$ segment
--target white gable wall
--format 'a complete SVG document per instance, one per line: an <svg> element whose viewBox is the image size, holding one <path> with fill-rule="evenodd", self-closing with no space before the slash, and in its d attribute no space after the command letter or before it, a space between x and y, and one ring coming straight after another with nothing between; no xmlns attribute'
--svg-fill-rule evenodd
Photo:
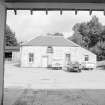
<svg viewBox="0 0 105 105"><path fill-rule="evenodd" d="M96 61L97 61L96 57L97 59L96 55L89 51L81 47L71 47L71 58L72 62L76 62L77 61L82 64L87 62L88 63L93 64L96 68ZM85 55L88 55L89 57L89 61L85 61Z"/></svg>

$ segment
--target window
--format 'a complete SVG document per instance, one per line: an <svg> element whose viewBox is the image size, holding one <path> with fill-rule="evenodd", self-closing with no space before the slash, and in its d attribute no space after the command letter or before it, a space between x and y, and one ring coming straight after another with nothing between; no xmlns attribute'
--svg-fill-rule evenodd
<svg viewBox="0 0 105 105"><path fill-rule="evenodd" d="M48 46L47 51L47 53L53 53L53 48L50 46Z"/></svg>
<svg viewBox="0 0 105 105"><path fill-rule="evenodd" d="M85 55L85 61L89 61L89 56L87 55Z"/></svg>
<svg viewBox="0 0 105 105"><path fill-rule="evenodd" d="M33 62L34 60L34 54L33 53L29 53L29 62Z"/></svg>

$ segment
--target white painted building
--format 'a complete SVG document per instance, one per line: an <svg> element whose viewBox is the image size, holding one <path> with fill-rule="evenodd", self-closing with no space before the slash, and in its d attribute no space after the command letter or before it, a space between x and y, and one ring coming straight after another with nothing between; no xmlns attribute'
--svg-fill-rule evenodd
<svg viewBox="0 0 105 105"><path fill-rule="evenodd" d="M93 65L93 68L97 67L96 66L96 55L89 51L83 48L71 41L70 40L66 39L62 36L39 36L34 39L28 42L23 44L21 47L21 67L49 67L49 66L53 67L55 63L56 64L60 64L63 67L65 67L68 63L73 62L79 62L81 64L85 64L83 63L87 64L88 63Z"/></svg>

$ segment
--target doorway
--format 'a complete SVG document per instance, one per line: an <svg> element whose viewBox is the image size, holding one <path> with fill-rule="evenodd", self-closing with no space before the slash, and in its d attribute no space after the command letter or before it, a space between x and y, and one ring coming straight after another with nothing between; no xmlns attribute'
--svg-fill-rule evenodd
<svg viewBox="0 0 105 105"><path fill-rule="evenodd" d="M44 68L48 67L48 56L42 56L42 61L41 59L42 65L41 67L45 67Z"/></svg>
<svg viewBox="0 0 105 105"><path fill-rule="evenodd" d="M65 59L66 65L70 65L71 61L71 55L70 54L66 54Z"/></svg>
<svg viewBox="0 0 105 105"><path fill-rule="evenodd" d="M8 61L12 61L12 52L5 52L5 60Z"/></svg>

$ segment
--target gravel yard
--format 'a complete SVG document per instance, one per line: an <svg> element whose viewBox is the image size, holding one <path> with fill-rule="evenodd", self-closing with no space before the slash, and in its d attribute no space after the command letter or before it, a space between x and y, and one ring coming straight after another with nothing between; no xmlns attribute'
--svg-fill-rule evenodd
<svg viewBox="0 0 105 105"><path fill-rule="evenodd" d="M4 105L105 105L105 71L101 69L100 70L98 69L90 71L82 71L81 73L71 72L66 72L62 70L49 70L45 68L20 68L18 65L14 64L5 64L5 76L4 80L5 84L4 95Z"/></svg>
<svg viewBox="0 0 105 105"><path fill-rule="evenodd" d="M5 79L4 77L5 84L5 88L22 88L41 89L105 89L105 70L100 70L96 69L91 71L82 71L81 73L71 72L66 72L62 70L49 70L45 68L20 68L18 65L14 64L5 64Z"/></svg>
<svg viewBox="0 0 105 105"><path fill-rule="evenodd" d="M101 90L97 89L91 90L85 89L87 90L79 89L80 90L76 89L57 89L59 90L51 89L43 90L37 89L31 90L33 89L5 89L4 101L4 105L105 105L105 90Z"/></svg>

